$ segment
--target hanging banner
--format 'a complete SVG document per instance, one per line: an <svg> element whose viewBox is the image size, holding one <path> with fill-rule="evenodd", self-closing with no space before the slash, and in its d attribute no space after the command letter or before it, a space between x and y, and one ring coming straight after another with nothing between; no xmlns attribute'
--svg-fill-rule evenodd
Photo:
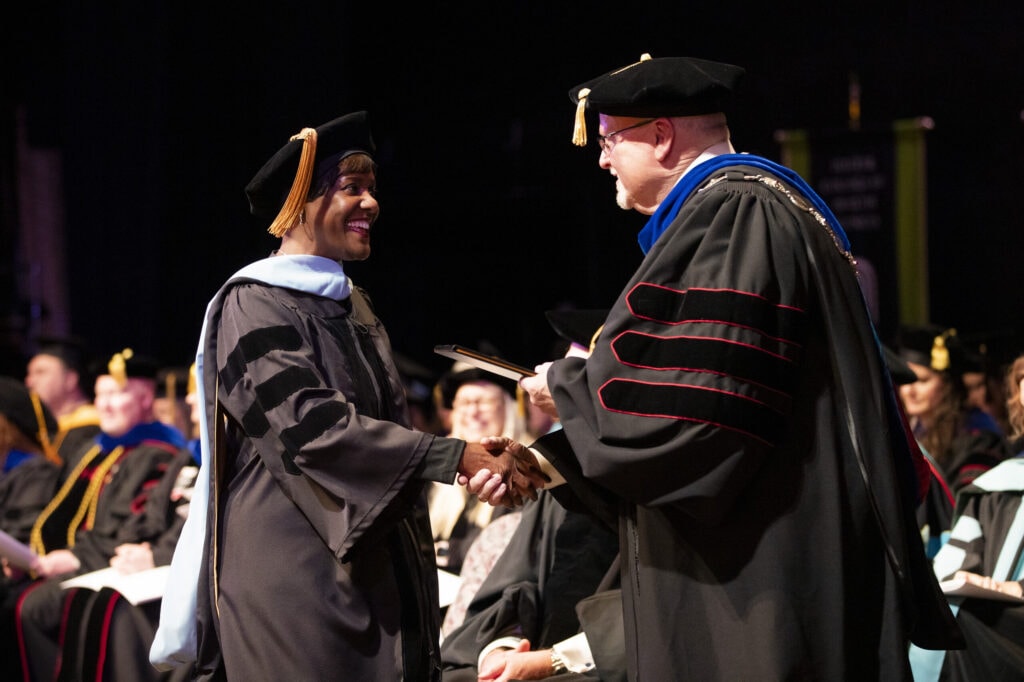
<svg viewBox="0 0 1024 682"><path fill-rule="evenodd" d="M924 132L932 127L929 119L896 122L890 130L848 130L828 132L782 131L775 136L781 146L782 162L803 176L829 205L849 237L860 275L862 288L882 340L893 338L900 324L920 324L928 321L926 214L926 173Z"/></svg>

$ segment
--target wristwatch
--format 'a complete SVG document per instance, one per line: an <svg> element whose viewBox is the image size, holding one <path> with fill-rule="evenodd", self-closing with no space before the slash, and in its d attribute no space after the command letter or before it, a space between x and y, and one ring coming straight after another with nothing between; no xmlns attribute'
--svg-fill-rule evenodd
<svg viewBox="0 0 1024 682"><path fill-rule="evenodd" d="M561 656L556 650L552 649L551 652L551 667L554 674L559 674L568 670L565 662Z"/></svg>

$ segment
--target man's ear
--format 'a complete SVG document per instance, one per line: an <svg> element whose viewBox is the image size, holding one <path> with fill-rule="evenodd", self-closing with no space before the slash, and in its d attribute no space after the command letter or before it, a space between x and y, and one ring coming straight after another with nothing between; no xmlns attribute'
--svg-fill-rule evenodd
<svg viewBox="0 0 1024 682"><path fill-rule="evenodd" d="M664 161L672 147L675 139L675 129L670 119L662 117L655 120L652 125L655 130L654 152L658 161Z"/></svg>

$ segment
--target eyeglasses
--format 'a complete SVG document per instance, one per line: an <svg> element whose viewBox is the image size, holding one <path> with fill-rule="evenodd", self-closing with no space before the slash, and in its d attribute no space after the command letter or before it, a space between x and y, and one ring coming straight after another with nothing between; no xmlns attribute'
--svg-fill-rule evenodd
<svg viewBox="0 0 1024 682"><path fill-rule="evenodd" d="M485 410L498 408L502 400L498 397L486 396L471 398L458 398L454 400L452 404L453 408L458 409L474 407Z"/></svg>
<svg viewBox="0 0 1024 682"><path fill-rule="evenodd" d="M652 118L611 132L604 135L599 135L597 139L598 144L602 152L609 155L615 144L611 140L612 137L629 130L643 126L655 121L658 118Z"/></svg>

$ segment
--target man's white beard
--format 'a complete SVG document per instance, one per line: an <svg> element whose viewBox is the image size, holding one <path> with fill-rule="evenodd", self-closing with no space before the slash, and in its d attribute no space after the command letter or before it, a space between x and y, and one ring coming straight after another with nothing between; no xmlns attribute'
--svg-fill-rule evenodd
<svg viewBox="0 0 1024 682"><path fill-rule="evenodd" d="M631 210L635 204L630 194L618 179L616 181L616 202L619 207L624 210Z"/></svg>

